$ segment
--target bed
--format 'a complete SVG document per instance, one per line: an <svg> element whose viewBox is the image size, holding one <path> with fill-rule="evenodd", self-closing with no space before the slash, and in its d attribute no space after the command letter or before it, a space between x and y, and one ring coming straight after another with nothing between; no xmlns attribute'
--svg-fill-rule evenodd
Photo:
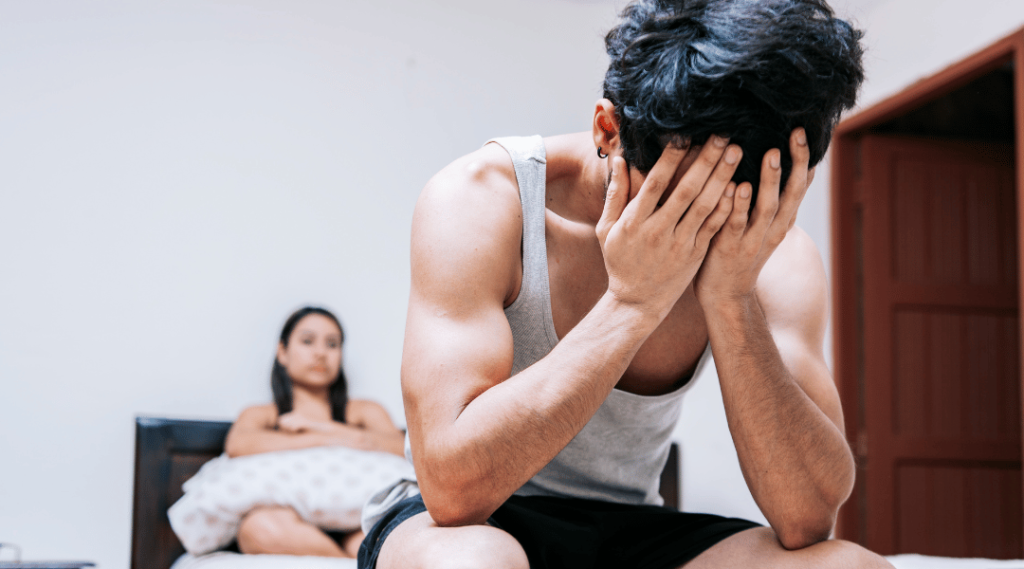
<svg viewBox="0 0 1024 569"><path fill-rule="evenodd" d="M226 569L243 566L254 569L288 567L299 569L347 569L356 567L353 560L282 556L246 556L230 553L215 553L196 558L188 556L172 529L167 516L167 509L182 496L182 484L194 475L204 463L222 454L224 441L231 421L190 420L156 417L136 417L136 437L131 556L131 569L200 569ZM673 444L668 462L661 476L660 491L667 505L679 507L678 450Z"/></svg>
<svg viewBox="0 0 1024 569"><path fill-rule="evenodd" d="M155 417L137 417L131 555L131 569L203 569L355 569L355 560L268 555L249 556L225 552L213 553L197 558L186 555L184 549L172 530L167 515L167 509L182 496L182 484L196 473L205 462L222 454L225 437L231 425L231 421L191 420ZM954 559L909 555L899 555L888 558L899 569L1024 569L1024 561ZM678 448L673 444L666 466L661 475L660 492L668 506L679 507Z"/></svg>

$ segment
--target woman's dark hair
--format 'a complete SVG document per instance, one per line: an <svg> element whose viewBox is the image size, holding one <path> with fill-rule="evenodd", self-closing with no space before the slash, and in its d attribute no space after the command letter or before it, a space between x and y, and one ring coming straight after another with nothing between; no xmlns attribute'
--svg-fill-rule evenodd
<svg viewBox="0 0 1024 569"><path fill-rule="evenodd" d="M271 376L271 387L279 416L292 411L293 407L293 394L292 379L275 355ZM347 393L347 381L344 373L343 366L339 366L338 374L335 380L330 386L328 392L332 416L335 421L345 422L345 411L348 400ZM344 341L344 331L338 319L328 310L318 307L304 307L293 313L286 321L280 335L280 342L282 346L287 347L296 325L305 317L311 314L317 314L328 318L336 324L341 334L341 340Z"/></svg>
<svg viewBox="0 0 1024 569"><path fill-rule="evenodd" d="M861 40L863 33L837 17L824 0L635 0L623 10L620 23L604 39L611 61L604 80L604 96L615 105L626 162L645 173L651 169L668 143L703 145L712 133L729 137L745 151L733 180L752 182L756 198L763 154L774 147L782 151L783 185L792 166L788 140L794 127L806 129L811 167L822 160L842 111L853 107L863 77Z"/></svg>

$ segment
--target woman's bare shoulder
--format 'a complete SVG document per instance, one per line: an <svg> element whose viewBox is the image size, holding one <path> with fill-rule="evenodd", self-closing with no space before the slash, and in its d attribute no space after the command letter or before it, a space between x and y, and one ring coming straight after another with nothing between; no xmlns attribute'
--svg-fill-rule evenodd
<svg viewBox="0 0 1024 569"><path fill-rule="evenodd" d="M364 415L368 412L383 410L383 407L375 401L362 399L349 399L347 403L346 412L346 417L366 416Z"/></svg>
<svg viewBox="0 0 1024 569"><path fill-rule="evenodd" d="M353 425L368 427L384 428L388 427L392 429L396 428L384 406L375 401L355 399L349 400L346 409L346 422Z"/></svg>
<svg viewBox="0 0 1024 569"><path fill-rule="evenodd" d="M272 427L277 423L278 415L276 405L271 403L271 404L256 405L248 407L241 412L235 424L244 424L248 426Z"/></svg>

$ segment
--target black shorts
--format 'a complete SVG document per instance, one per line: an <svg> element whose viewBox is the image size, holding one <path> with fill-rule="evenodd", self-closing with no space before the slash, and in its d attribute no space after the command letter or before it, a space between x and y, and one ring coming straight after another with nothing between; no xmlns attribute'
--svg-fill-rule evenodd
<svg viewBox="0 0 1024 569"><path fill-rule="evenodd" d="M619 569L626 567L641 569L675 569L729 536L760 525L750 521L707 514L691 514L660 506L619 504L586 499L531 496L513 496L488 519L489 524L507 532L520 543L527 555L531 569ZM427 510L419 495L400 502L373 526L362 542L358 557L358 569L375 569L378 554L389 534L404 521Z"/></svg>

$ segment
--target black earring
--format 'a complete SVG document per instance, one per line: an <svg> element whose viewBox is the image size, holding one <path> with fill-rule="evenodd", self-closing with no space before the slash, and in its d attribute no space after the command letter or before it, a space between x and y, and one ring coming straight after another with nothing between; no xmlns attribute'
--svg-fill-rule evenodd
<svg viewBox="0 0 1024 569"><path fill-rule="evenodd" d="M597 150L597 154L600 159L606 159L608 156L608 154L602 154L602 149L600 146Z"/></svg>

